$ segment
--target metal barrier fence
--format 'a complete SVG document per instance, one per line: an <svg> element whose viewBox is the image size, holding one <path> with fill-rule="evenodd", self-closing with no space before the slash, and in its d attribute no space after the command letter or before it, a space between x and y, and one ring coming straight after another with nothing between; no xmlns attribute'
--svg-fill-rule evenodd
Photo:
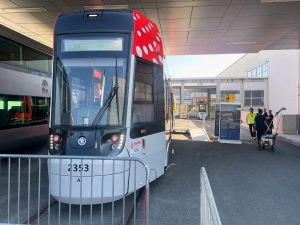
<svg viewBox="0 0 300 225"><path fill-rule="evenodd" d="M149 178L150 168L143 162L137 158L98 157L58 156L36 155L0 155L0 224L51 224L60 225L83 224L120 225L136 224L149 225Z"/></svg>
<svg viewBox="0 0 300 225"><path fill-rule="evenodd" d="M200 217L201 219L200 224L203 225L222 225L217 208L215 202L214 198L208 178L206 171L204 167L202 167L200 173L201 190L200 199Z"/></svg>

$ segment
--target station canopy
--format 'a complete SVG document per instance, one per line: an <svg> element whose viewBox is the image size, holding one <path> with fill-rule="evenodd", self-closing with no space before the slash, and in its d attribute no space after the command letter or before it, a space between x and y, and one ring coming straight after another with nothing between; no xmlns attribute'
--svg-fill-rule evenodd
<svg viewBox="0 0 300 225"><path fill-rule="evenodd" d="M162 35L165 45L165 55L220 54L225 53L246 53L257 52L261 50L300 49L300 1L294 0L180 0L0 0L0 21L2 25L6 26L35 40L52 48L52 27L58 13L67 12L89 9L113 9L138 10L148 17L156 23Z"/></svg>

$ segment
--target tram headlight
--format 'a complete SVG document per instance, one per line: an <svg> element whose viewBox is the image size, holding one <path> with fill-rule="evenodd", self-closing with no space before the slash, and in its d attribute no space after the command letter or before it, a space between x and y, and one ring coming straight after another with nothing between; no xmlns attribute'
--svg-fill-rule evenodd
<svg viewBox="0 0 300 225"><path fill-rule="evenodd" d="M121 151L123 149L125 142L125 136L122 132L119 136L118 141L111 146L112 150L116 150Z"/></svg>
<svg viewBox="0 0 300 225"><path fill-rule="evenodd" d="M53 151L54 147L53 146L53 134L50 134L49 139L49 150L52 151ZM50 153L51 153L51 152L50 151Z"/></svg>

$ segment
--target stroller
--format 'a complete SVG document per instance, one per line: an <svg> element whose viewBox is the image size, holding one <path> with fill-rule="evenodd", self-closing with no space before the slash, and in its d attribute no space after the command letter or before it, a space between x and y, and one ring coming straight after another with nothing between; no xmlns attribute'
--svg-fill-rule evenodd
<svg viewBox="0 0 300 225"><path fill-rule="evenodd" d="M270 146L272 152L273 151L274 153L274 148L277 135L278 135L277 130L278 132L278 126L280 122L282 115L282 111L286 110L287 109L283 107L277 112L276 112L274 117L273 118L266 131L262 136L260 142L260 147L261 145L262 149L265 149L265 146ZM277 123L275 134L267 134L267 133L269 129L273 124L274 119L279 116L279 120L278 118Z"/></svg>

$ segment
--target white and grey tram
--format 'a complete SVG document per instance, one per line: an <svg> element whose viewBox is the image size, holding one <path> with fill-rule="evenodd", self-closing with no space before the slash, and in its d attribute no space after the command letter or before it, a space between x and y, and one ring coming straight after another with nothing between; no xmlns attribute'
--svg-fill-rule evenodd
<svg viewBox="0 0 300 225"><path fill-rule="evenodd" d="M96 10L79 12L61 15L57 18L54 29L53 84L51 105L49 154L54 155L76 156L72 159L53 159L48 162L51 195L59 201L64 203L79 204L90 204L92 195L92 204L110 202L124 197L123 182L124 173L126 181L126 194L133 192L134 188L130 180L132 171L129 164L123 165L121 161L106 162L104 170L101 160L92 163L89 159L79 160L78 156L127 157L135 157L140 159L151 167L150 182L164 174L164 169L167 164L168 156L168 144L171 139L173 102L169 86L163 75L163 48L161 36L155 24L139 12L101 11ZM144 170L136 168L138 188L145 186ZM114 179L114 188L112 188L112 179Z"/></svg>

